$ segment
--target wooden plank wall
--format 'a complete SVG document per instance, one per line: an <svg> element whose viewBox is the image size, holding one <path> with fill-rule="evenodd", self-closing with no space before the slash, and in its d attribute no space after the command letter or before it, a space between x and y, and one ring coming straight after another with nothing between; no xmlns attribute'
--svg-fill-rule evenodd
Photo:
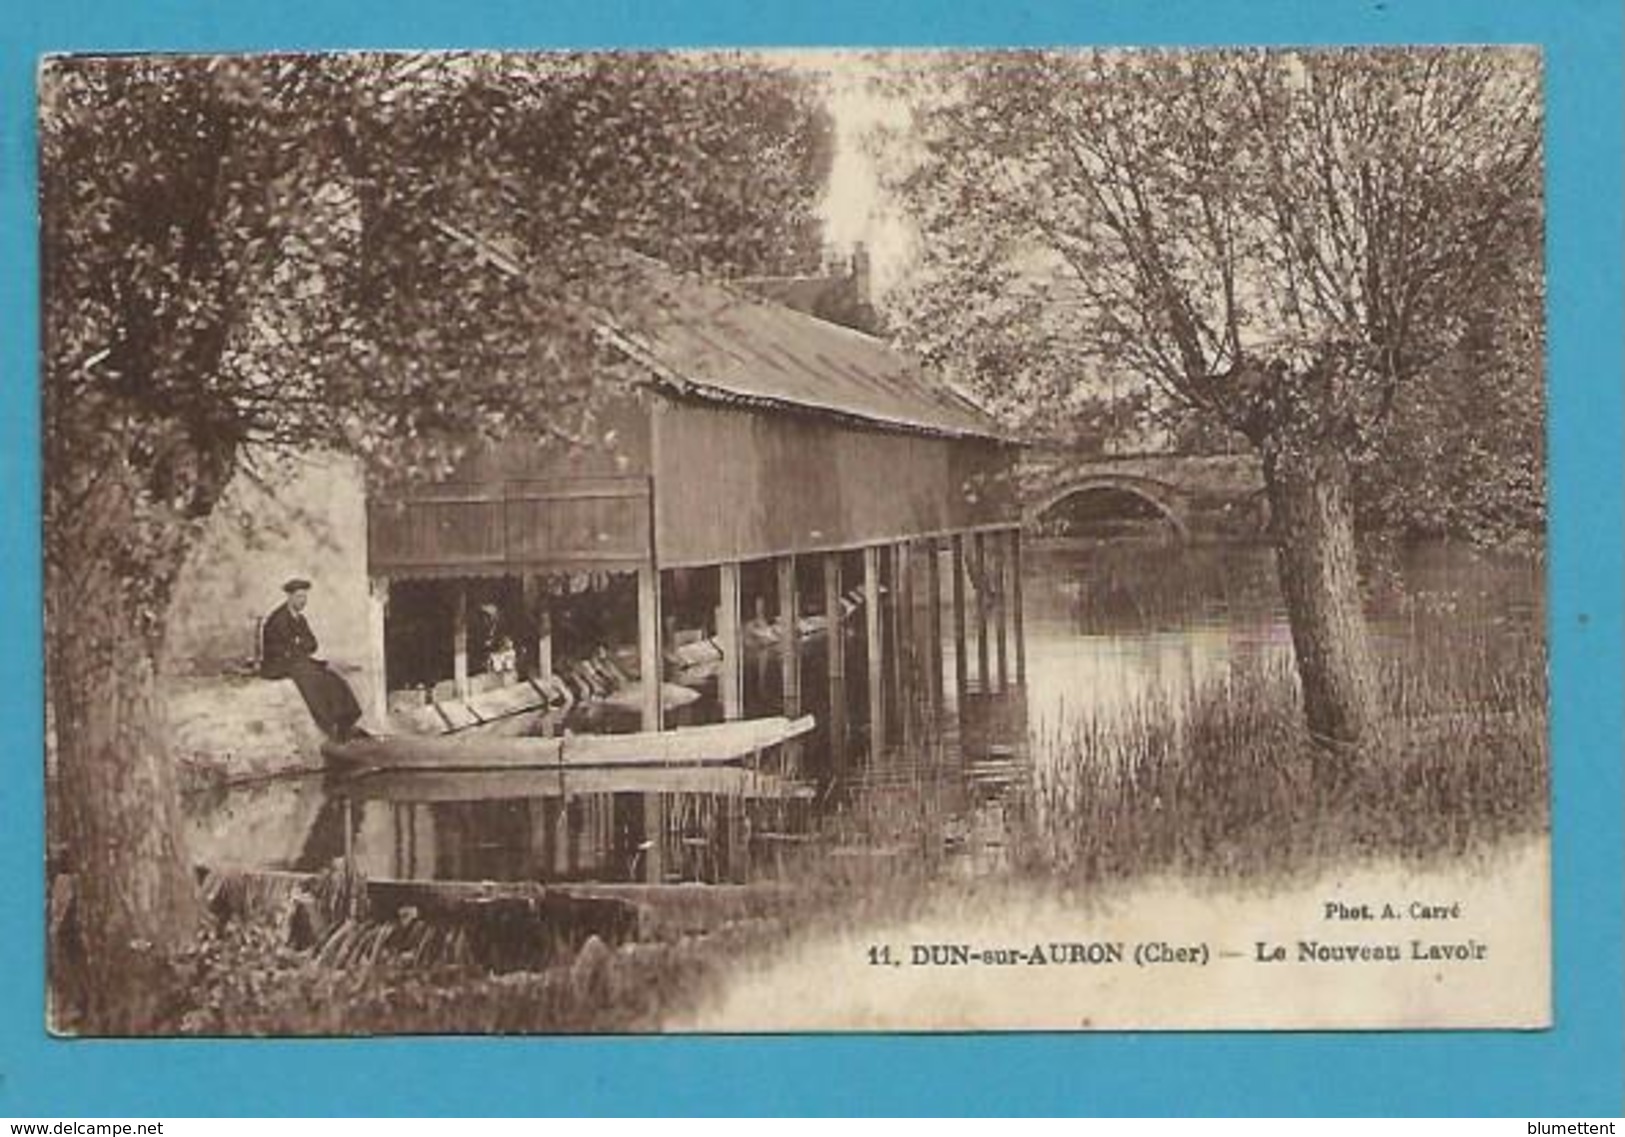
<svg viewBox="0 0 1625 1137"><path fill-rule="evenodd" d="M1012 449L982 440L957 440L847 426L819 416L672 402L641 393L607 407L589 430L590 445L572 447L554 440L514 440L474 456L447 482L413 489L403 500L372 500L369 505L369 570L373 576L405 577L634 566L648 556L647 486L654 479L656 545L660 567L691 567L887 542L1020 521Z"/></svg>
<svg viewBox="0 0 1625 1137"><path fill-rule="evenodd" d="M1001 523L1019 523L1020 511L1008 476L1015 455L1007 448L979 440L954 440L849 427L816 417L667 402L655 411L656 543L662 567L693 566L754 559L784 553L859 546Z"/></svg>
<svg viewBox="0 0 1625 1137"><path fill-rule="evenodd" d="M516 573L529 569L564 568L628 569L647 562L649 546L648 481L646 476L616 478L585 478L572 481L513 481L493 486L469 486L461 496L426 497L404 503L378 503L369 507L369 570L373 576L406 577L441 574Z"/></svg>
<svg viewBox="0 0 1625 1137"><path fill-rule="evenodd" d="M409 501L368 501L368 567L372 576L405 576L437 566L501 569L504 559L505 506L502 486L456 484L427 488Z"/></svg>
<svg viewBox="0 0 1625 1137"><path fill-rule="evenodd" d="M647 492L650 463L650 395L634 393L605 404L586 426L576 428L579 446L545 434L509 439L471 454L449 479L389 495L368 495L368 571L374 576L410 577L518 572L530 568L625 568L647 559L649 544Z"/></svg>

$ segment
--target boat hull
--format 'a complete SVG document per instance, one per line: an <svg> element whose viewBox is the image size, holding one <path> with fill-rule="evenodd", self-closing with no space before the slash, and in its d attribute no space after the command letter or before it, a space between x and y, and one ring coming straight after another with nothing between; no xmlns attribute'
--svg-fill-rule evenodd
<svg viewBox="0 0 1625 1137"><path fill-rule="evenodd" d="M558 738L504 737L473 735L377 737L325 743L321 750L335 767L351 770L430 770L701 766L737 764L813 730L814 720L810 715L794 720L780 716L652 732L610 735L572 735Z"/></svg>

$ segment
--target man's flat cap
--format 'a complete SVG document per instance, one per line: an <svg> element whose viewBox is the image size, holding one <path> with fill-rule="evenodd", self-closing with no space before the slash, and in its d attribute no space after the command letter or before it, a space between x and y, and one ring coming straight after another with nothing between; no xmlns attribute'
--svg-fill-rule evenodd
<svg viewBox="0 0 1625 1137"><path fill-rule="evenodd" d="M283 591L287 593L292 593L296 591L309 590L312 586L311 582L305 578L295 577L287 580L283 585Z"/></svg>

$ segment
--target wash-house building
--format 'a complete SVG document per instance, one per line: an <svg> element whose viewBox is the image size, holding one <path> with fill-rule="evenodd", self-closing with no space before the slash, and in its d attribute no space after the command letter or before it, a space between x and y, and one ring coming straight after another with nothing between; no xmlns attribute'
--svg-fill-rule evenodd
<svg viewBox="0 0 1625 1137"><path fill-rule="evenodd" d="M368 497L367 550L376 717L393 728L442 733L494 728L542 700L553 707L540 731L649 732L770 715L817 717L817 735L799 748L820 778L878 759L926 726L949 692L994 688L1021 680L1019 503L1014 482L1015 447L987 413L880 340L728 286L649 264L648 278L661 297L637 318L604 317L603 342L633 364L634 380L607 395L587 442L571 445L545 434L514 437L469 459L452 479Z"/></svg>

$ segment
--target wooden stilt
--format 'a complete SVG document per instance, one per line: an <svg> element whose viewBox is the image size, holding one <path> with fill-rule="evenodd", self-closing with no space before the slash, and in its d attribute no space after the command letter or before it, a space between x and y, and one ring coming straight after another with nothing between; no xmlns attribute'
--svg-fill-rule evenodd
<svg viewBox="0 0 1625 1137"><path fill-rule="evenodd" d="M927 566L926 585L927 596L925 641L922 647L923 661L926 668L926 692L931 718L934 723L943 703L943 657L942 646L940 556L936 539L931 538L924 545Z"/></svg>
<svg viewBox="0 0 1625 1137"><path fill-rule="evenodd" d="M990 670L988 625L989 621L988 569L985 534L978 531L973 537L973 565L975 592L974 600L975 610L977 660L977 677L980 692L986 693L990 687Z"/></svg>
<svg viewBox="0 0 1625 1137"><path fill-rule="evenodd" d="M537 679L549 679L554 675L553 642L550 613L543 599L543 606L537 616Z"/></svg>
<svg viewBox="0 0 1625 1137"><path fill-rule="evenodd" d="M352 875L355 871L354 850L354 835L355 823L353 803L353 799L347 796L343 798L342 813L343 835L343 855L346 872Z"/></svg>
<svg viewBox="0 0 1625 1137"><path fill-rule="evenodd" d="M724 861L722 868L724 879L729 882L742 883L747 879L747 845L743 798L730 796L722 800L723 821Z"/></svg>
<svg viewBox="0 0 1625 1137"><path fill-rule="evenodd" d="M832 774L838 779L844 777L846 768L845 643L843 611L841 605L841 554L828 552L822 558L823 588L823 605L826 622L826 665L828 684L828 712L826 732Z"/></svg>
<svg viewBox="0 0 1625 1137"><path fill-rule="evenodd" d="M399 881L406 875L406 820L401 817L403 806L397 801L391 801L390 806L390 837L396 838L392 842L392 854L390 854L390 875Z"/></svg>
<svg viewBox="0 0 1625 1137"><path fill-rule="evenodd" d="M416 803L406 803L407 836L407 879L419 879L419 829L418 818L423 807Z"/></svg>
<svg viewBox="0 0 1625 1137"><path fill-rule="evenodd" d="M613 796L606 794L596 794L585 797L583 805L583 835L577 849L572 869L578 872L584 869L599 870L610 860L613 840Z"/></svg>
<svg viewBox="0 0 1625 1137"><path fill-rule="evenodd" d="M903 648L900 624L900 578L897 570L900 559L897 554L897 547L893 545L882 549L882 559L885 565L883 577L885 584L883 607L885 618L884 634L890 645L887 674L890 693L887 706L898 718L898 731L894 737L901 739L901 722L907 709L903 701L902 662Z"/></svg>
<svg viewBox="0 0 1625 1137"><path fill-rule="evenodd" d="M566 794L565 815L568 835L567 842L566 870L571 876L579 875L586 862L586 857L591 849L589 829L593 818L592 797L571 798Z"/></svg>
<svg viewBox="0 0 1625 1137"><path fill-rule="evenodd" d="M880 547L870 546L863 549L864 569L864 586L870 743L869 748L871 760L877 762L883 753L885 744L884 669L885 665L880 604Z"/></svg>
<svg viewBox="0 0 1625 1137"><path fill-rule="evenodd" d="M664 798L659 793L647 793L642 795L643 828L645 845L644 849L643 874L646 883L660 883L664 881L665 825L666 811Z"/></svg>
<svg viewBox="0 0 1625 1137"><path fill-rule="evenodd" d="M777 558L778 618L781 644L783 651L781 673L784 715L793 719L801 715L801 676L798 628L800 609L795 557L788 555Z"/></svg>
<svg viewBox="0 0 1625 1137"><path fill-rule="evenodd" d="M1016 675L1016 685L1024 687L1026 683L1026 665L1024 631L1022 560L1021 529L1012 529L1010 535L1012 568L1011 575L1011 608L1014 624Z"/></svg>
<svg viewBox="0 0 1625 1137"><path fill-rule="evenodd" d="M553 858L554 841L553 830L553 799L539 798L526 800L523 805L527 813L528 837L524 866L525 874L531 879L548 881L556 879Z"/></svg>
<svg viewBox="0 0 1625 1137"><path fill-rule="evenodd" d="M955 666L956 699L962 709L968 687L968 662L965 593L965 566L964 535L954 534L951 540L951 559L952 581L951 597Z"/></svg>
<svg viewBox="0 0 1625 1137"><path fill-rule="evenodd" d="M993 583L992 592L994 609L998 690L1002 692L1008 689L1009 681L1008 636L1007 629L1009 620L1008 587L1008 562L1006 533L1000 532L992 536L993 563L990 574Z"/></svg>
<svg viewBox="0 0 1625 1137"><path fill-rule="evenodd" d="M894 579L894 642L897 701L904 750L911 753L916 733L917 706L918 692L913 612L913 561L909 542L899 542L893 547Z"/></svg>
<svg viewBox="0 0 1625 1137"><path fill-rule="evenodd" d="M552 630L546 592L541 578L534 574L528 574L523 578L522 585L525 608L529 616L535 637L535 667L529 677L537 680L549 678L553 673Z"/></svg>
<svg viewBox="0 0 1625 1137"><path fill-rule="evenodd" d="M640 677L642 692L642 727L644 731L659 731L662 727L662 673L660 600L658 571L653 564L641 565L638 572L638 614ZM652 883L663 881L664 801L658 793L641 794L645 845L643 866L645 881Z"/></svg>
<svg viewBox="0 0 1625 1137"><path fill-rule="evenodd" d="M642 701L642 730L657 731L661 729L662 706L661 691L662 672L660 604L658 573L652 565L644 565L638 570L638 625L639 659Z"/></svg>
<svg viewBox="0 0 1625 1137"><path fill-rule="evenodd" d="M837 553L826 553L822 558L823 588L823 607L826 620L826 627L832 649L828 654L828 668L832 673L844 675L845 669L844 651L835 650L841 644L844 631L844 615L841 603L841 555Z"/></svg>
<svg viewBox="0 0 1625 1137"><path fill-rule="evenodd" d="M795 556L789 555L778 558L777 564L780 643L782 647L781 678L783 714L792 719L800 717L803 706L799 626L801 607ZM786 771L797 772L801 771L803 750L800 742L792 740L781 749Z"/></svg>
<svg viewBox="0 0 1625 1137"><path fill-rule="evenodd" d="M430 879L434 874L436 844L433 807L427 803L416 803L411 806L411 879Z"/></svg>
<svg viewBox="0 0 1625 1137"><path fill-rule="evenodd" d="M453 586L455 590L453 618L453 684L458 698L466 699L470 693L468 663L468 635L467 584L459 580Z"/></svg>
<svg viewBox="0 0 1625 1137"><path fill-rule="evenodd" d="M741 618L741 588L740 565L736 562L719 565L719 606L717 616L717 636L723 655L719 677L720 696L725 721L734 721L743 718L743 644Z"/></svg>
<svg viewBox="0 0 1625 1137"><path fill-rule="evenodd" d="M571 867L572 849L570 818L570 799L566 794L545 802L545 808L551 808L553 815L553 843L550 853L551 871L555 879L568 875Z"/></svg>
<svg viewBox="0 0 1625 1137"><path fill-rule="evenodd" d="M372 722L381 729L387 721L388 705L387 696L388 682L386 650L386 621L390 585L387 577L370 577L368 593L368 638L367 679L370 694L368 711Z"/></svg>

